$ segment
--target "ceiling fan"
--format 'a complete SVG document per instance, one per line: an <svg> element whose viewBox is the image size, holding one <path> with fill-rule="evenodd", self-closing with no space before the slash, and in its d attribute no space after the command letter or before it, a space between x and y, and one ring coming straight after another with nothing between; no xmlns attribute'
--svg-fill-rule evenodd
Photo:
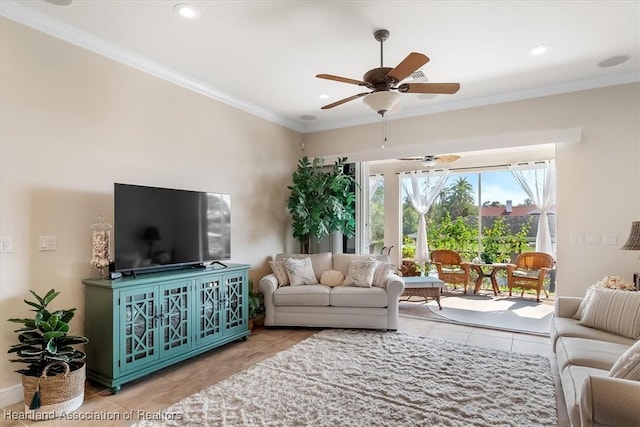
<svg viewBox="0 0 640 427"><path fill-rule="evenodd" d="M459 155L444 155L440 156L428 155L423 156L411 157L400 158L397 160L408 161L421 161L422 165L428 167L436 166L437 164L453 162L461 158Z"/></svg>
<svg viewBox="0 0 640 427"><path fill-rule="evenodd" d="M383 42L389 38L389 30L381 29L374 32L375 39L380 42L380 67L369 70L364 75L362 80L358 80L327 74L319 74L315 77L367 87L371 92L364 92L345 98L322 107L322 109L330 109L356 99L364 97L364 102L382 116L397 104L401 93L442 94L455 94L460 88L460 83L400 83L430 60L427 56L420 53L412 52L394 68L383 67Z"/></svg>

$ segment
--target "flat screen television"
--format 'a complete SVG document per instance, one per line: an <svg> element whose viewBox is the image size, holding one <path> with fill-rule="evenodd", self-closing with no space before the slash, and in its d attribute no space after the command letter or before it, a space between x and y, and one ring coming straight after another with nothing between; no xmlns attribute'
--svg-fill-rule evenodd
<svg viewBox="0 0 640 427"><path fill-rule="evenodd" d="M114 270L118 272L131 272L140 273L197 266L205 266L216 261L228 260L231 256L231 208L229 195L214 193L114 183Z"/></svg>

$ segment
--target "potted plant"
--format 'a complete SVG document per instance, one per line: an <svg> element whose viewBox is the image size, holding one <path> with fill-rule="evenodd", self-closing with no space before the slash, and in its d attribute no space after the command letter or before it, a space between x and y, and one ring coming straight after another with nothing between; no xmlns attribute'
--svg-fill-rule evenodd
<svg viewBox="0 0 640 427"><path fill-rule="evenodd" d="M306 156L298 161L297 170L292 174L293 185L286 187L292 191L287 202L293 221L293 236L301 241L301 253L310 253L310 237L320 239L334 232L340 232L351 238L355 233L355 194L353 189L356 184L354 178L344 172L344 165L347 158L338 159L331 168L324 168L324 159L315 157L312 163Z"/></svg>
<svg viewBox="0 0 640 427"><path fill-rule="evenodd" d="M19 343L11 346L7 353L15 353L19 358L10 360L10 362L26 363L28 367L15 371L22 374L25 408L45 413L59 415L79 408L83 403L86 373L84 360L86 356L84 352L74 349L74 345L87 343L88 339L84 337L69 335L69 323L75 314L75 308L49 311L49 305L60 293L52 289L43 297L30 290L36 301L23 300L35 313L34 318L12 318L7 320L24 326L17 330Z"/></svg>
<svg viewBox="0 0 640 427"><path fill-rule="evenodd" d="M248 285L249 285L248 302L248 329L253 330L254 325L254 321L262 312L262 307L258 293L254 291L254 285L252 280L249 280Z"/></svg>

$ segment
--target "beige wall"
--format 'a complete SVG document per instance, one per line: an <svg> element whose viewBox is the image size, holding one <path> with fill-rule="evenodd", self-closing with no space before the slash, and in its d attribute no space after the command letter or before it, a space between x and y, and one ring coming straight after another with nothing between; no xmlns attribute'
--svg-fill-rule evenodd
<svg viewBox="0 0 640 427"><path fill-rule="evenodd" d="M581 139L578 143L572 138L556 144L558 228L557 258L558 264L557 284L559 295L583 295L586 288L606 275L619 275L630 281L633 272L640 272L639 252L619 250L629 233L631 222L640 218L640 83L618 86L456 111L388 122L388 142L384 150L380 149L380 123L303 135L307 155L328 157L347 154L350 159L375 160L402 155L422 155L432 153L464 152L489 147L493 138L496 146L518 145L549 142L553 134L564 134L564 129L581 128ZM399 238L390 241L398 231L397 221L399 217L397 179L392 177L395 187L384 191L392 200L385 208L385 245L399 245ZM571 244L573 234L601 236L605 234L617 236L616 245Z"/></svg>
<svg viewBox="0 0 640 427"><path fill-rule="evenodd" d="M19 376L12 371L23 366L9 363L6 351L16 340L12 325L4 320L10 317L23 317L28 314L23 300L31 289L42 292L52 288L63 292L56 301L59 307L78 307L78 313L72 324L72 332L82 333L84 290L80 280L93 274L88 263L91 249L90 225L102 214L113 224L113 182L119 182L229 193L232 201L232 261L252 265L250 276L256 281L269 270L266 257L295 249L289 228L290 218L286 208L287 186L299 155L300 134L30 29L3 18L0 22L0 87L1 93L0 174L0 235L13 237L14 251L0 255L0 308L2 327L0 342L0 391L19 383ZM38 252L37 244L39 235L56 235L58 250L51 252Z"/></svg>

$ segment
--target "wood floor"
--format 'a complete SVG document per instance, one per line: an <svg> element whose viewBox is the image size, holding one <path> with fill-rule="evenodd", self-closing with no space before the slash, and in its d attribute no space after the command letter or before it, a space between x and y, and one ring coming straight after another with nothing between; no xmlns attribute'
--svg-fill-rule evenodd
<svg viewBox="0 0 640 427"><path fill-rule="evenodd" d="M318 329L274 329L256 328L246 342L235 342L179 364L162 370L143 379L124 385L118 394L113 395L105 388L88 382L83 406L71 415L82 419L51 420L47 421L12 420L12 413L15 417L24 410L22 403L3 408L2 426L36 425L40 427L61 426L129 426L143 417L157 416L162 409L213 384L247 368L291 346L315 333ZM559 376L548 338L411 318L400 317L399 332L437 338L512 351L538 354L550 357L556 387L559 427L569 426L565 404L559 384ZM101 419L88 420L88 416Z"/></svg>

